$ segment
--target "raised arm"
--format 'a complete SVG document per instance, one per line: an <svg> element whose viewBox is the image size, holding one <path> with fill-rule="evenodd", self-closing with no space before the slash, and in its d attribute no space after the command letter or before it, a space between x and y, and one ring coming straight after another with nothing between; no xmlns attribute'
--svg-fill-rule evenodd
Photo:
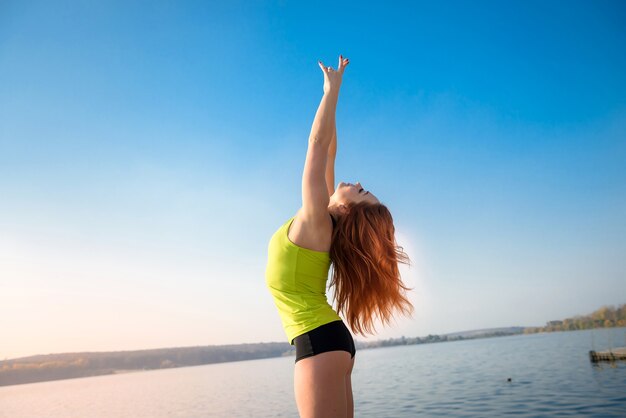
<svg viewBox="0 0 626 418"><path fill-rule="evenodd" d="M335 162L337 151L337 136L336 127L334 127L332 140L329 146L327 159L326 170L326 176L325 174L327 188L329 197L334 193L335 177Z"/></svg>
<svg viewBox="0 0 626 418"><path fill-rule="evenodd" d="M329 191L335 184L328 184L327 173L327 163L331 160L333 175L331 179L334 183L334 158L329 158L334 137L336 133L335 124L335 114L343 73L349 61L340 56L338 70L324 66L320 61L320 66L324 74L324 93L314 119L309 137L307 153L302 181L302 215L310 220L319 220L328 216Z"/></svg>

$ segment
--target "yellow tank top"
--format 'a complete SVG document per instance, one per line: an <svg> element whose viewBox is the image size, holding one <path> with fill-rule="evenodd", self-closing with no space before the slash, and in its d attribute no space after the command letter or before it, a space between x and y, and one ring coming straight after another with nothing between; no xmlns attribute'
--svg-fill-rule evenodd
<svg viewBox="0 0 626 418"><path fill-rule="evenodd" d="M325 291L330 265L330 257L328 252L322 252L299 247L288 238L288 230L295 217L295 215L279 228L270 239L268 251L268 260L265 274L267 286L272 296L279 313L288 341L292 346L294 338L327 323L341 319L328 302Z"/></svg>

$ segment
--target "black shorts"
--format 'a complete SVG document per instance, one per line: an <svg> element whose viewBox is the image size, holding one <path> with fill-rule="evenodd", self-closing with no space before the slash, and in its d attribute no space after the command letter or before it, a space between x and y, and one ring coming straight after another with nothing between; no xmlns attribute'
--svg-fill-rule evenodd
<svg viewBox="0 0 626 418"><path fill-rule="evenodd" d="M338 320L326 324L298 336L294 338L293 342L296 347L296 361L325 352L339 350L350 352L352 358L354 357L356 350L353 338L350 332L342 320Z"/></svg>

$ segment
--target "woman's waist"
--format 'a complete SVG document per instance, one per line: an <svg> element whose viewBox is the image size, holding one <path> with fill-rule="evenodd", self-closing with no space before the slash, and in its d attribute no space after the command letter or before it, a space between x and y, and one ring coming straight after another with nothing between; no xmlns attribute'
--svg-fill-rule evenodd
<svg viewBox="0 0 626 418"><path fill-rule="evenodd" d="M298 324L307 323L316 319L323 318L338 317L338 314L326 299L305 300L299 299L295 300L275 298L276 306L284 322L288 324Z"/></svg>

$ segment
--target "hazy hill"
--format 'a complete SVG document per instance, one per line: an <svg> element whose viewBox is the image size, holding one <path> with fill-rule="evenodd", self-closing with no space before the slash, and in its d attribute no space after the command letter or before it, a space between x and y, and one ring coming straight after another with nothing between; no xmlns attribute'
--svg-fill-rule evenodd
<svg viewBox="0 0 626 418"><path fill-rule="evenodd" d="M256 343L252 344L172 348L131 351L70 353L39 355L9 360L0 362L0 386L98 375L111 374L122 371L143 370L201 365L215 363L276 357L292 354L293 347L286 343Z"/></svg>

